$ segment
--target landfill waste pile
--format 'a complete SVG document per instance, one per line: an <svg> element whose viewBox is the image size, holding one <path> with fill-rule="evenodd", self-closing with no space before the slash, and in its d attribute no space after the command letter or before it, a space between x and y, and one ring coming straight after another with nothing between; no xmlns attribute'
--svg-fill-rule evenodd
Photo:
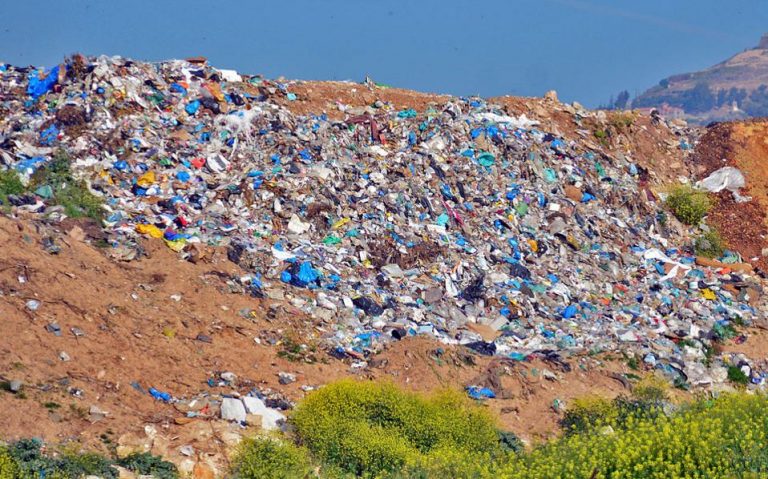
<svg viewBox="0 0 768 479"><path fill-rule="evenodd" d="M203 247L225 247L229 259L250 273L237 280L253 297L284 300L313 318L325 331L324 344L331 355L363 363L387 343L420 334L482 353L521 361L533 356L561 357L596 352L632 353L679 385L705 385L725 382L729 366L741 369L755 387L765 385L765 364L740 354L713 354L712 341L737 335L737 328L765 319L759 275L734 253L715 261L694 256L675 221L646 187L648 173L624 155L610 155L542 128L539 118L509 115L503 108L480 98L450 98L423 111L396 109L381 100L365 107L339 106L345 118L333 121L326 113L295 115L283 104L300 100L288 84L211 67L200 59L146 64L121 58L75 56L48 71L0 65L0 160L28 185L45 166L65 158L73 172L103 204L109 255L121 260L141 259L138 237L161 241L183 258L195 261ZM58 222L68 213L51 201L52 188L41 186L31 192L7 196L7 206ZM225 402L227 416L241 420L250 410L249 402Z"/></svg>

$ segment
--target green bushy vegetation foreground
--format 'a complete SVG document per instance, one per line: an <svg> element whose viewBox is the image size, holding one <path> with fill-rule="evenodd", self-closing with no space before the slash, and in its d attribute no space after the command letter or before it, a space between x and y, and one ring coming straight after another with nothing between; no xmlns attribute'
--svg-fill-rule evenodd
<svg viewBox="0 0 768 479"><path fill-rule="evenodd" d="M652 382L639 385L632 396L610 400L587 398L575 402L560 421L565 433L561 438L517 452L509 447L509 435L498 433L494 419L486 408L467 399L459 392L443 391L427 396L402 391L390 384L341 381L311 393L291 415L289 432L281 437L258 437L245 440L233 458L232 477L239 479L342 478L420 479L439 478L587 479L608 478L747 478L768 477L768 397L761 394L734 393L681 405L671 405L662 387Z"/></svg>
<svg viewBox="0 0 768 479"><path fill-rule="evenodd" d="M151 475L157 479L178 479L176 467L172 464L148 453L135 453L121 459L110 459L100 454L89 452L82 452L72 447L66 447L61 450L45 452L42 442L32 439L24 439L0 448L0 479L78 479L91 475L106 479L118 479L118 470L113 466L120 466L139 475Z"/></svg>
<svg viewBox="0 0 768 479"><path fill-rule="evenodd" d="M484 406L466 398L462 393L447 390L425 395L406 392L391 384L344 380L317 390L300 403L289 419L287 431L279 435L249 437L234 452L228 477L232 479L349 479L359 477L374 479L474 479L497 478L524 479L591 479L606 478L658 479L705 478L752 479L768 477L768 396L762 394L734 393L677 405L670 403L662 382L640 381L631 396L613 399L583 398L570 404L560 423L564 431L559 439L523 448L513 434L498 431L494 418ZM24 440L0 447L0 479L75 479L91 475L111 479L119 477L115 465L160 479L178 478L175 466L147 453L116 459L69 449L45 452L38 441Z"/></svg>

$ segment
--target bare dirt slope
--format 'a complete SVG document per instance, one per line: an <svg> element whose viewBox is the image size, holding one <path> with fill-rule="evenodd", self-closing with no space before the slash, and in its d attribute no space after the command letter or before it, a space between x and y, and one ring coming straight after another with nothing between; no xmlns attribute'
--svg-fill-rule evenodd
<svg viewBox="0 0 768 479"><path fill-rule="evenodd" d="M697 148L694 163L694 175L698 179L704 178L714 171L725 166L733 166L742 171L746 179L746 192L742 194L752 197L752 201L745 203L736 203L731 194L725 190L717 195L717 203L708 220L717 227L730 247L736 249L744 258L764 270L768 270L768 263L761 251L768 246L768 121L760 120L743 122L721 123L708 128Z"/></svg>

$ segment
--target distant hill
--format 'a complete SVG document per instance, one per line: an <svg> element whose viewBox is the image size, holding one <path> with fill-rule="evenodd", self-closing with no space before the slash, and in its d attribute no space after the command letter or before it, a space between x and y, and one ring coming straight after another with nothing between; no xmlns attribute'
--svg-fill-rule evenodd
<svg viewBox="0 0 768 479"><path fill-rule="evenodd" d="M667 77L632 101L632 108L657 108L668 116L675 116L701 123L718 120L729 120L760 116L768 116L768 34L764 34L757 47L743 51L723 62L701 71L675 75Z"/></svg>

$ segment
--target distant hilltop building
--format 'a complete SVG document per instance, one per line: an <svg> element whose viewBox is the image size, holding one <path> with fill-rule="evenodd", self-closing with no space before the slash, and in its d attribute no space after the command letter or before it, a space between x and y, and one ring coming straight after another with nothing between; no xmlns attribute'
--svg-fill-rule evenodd
<svg viewBox="0 0 768 479"><path fill-rule="evenodd" d="M759 43L757 47L757 49L761 49L768 50L768 33L764 33L766 34L763 34Z"/></svg>
<svg viewBox="0 0 768 479"><path fill-rule="evenodd" d="M675 74L667 77L635 98L632 102L632 108L655 108L667 118L682 116L690 122L704 124L714 121L721 121L755 117L768 117L768 32L764 32L756 45L751 46L723 61L708 68L697 71Z"/></svg>

